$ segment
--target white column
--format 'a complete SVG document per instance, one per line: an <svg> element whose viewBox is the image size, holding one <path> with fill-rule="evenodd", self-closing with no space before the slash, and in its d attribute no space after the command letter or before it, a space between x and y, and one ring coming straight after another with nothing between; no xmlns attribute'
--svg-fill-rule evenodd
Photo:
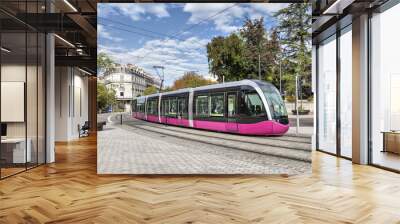
<svg viewBox="0 0 400 224"><path fill-rule="evenodd" d="M352 30L352 71L352 94L353 96L352 105L352 159L354 163L363 164L368 164L368 15L365 14L353 19Z"/></svg>
<svg viewBox="0 0 400 224"><path fill-rule="evenodd" d="M316 58L317 54L315 45L313 45L312 48L312 90L314 97L314 107L313 111L314 115L313 121L314 119L314 129L312 137L312 149L315 150L316 150L316 129L317 131L316 124L317 124L316 121L318 115L316 113L316 106L317 102L316 101L316 97L315 97L317 93L316 90L316 67L317 63Z"/></svg>
<svg viewBox="0 0 400 224"><path fill-rule="evenodd" d="M47 48L46 57L46 61L47 65L46 70L46 163L51 163L55 161L55 146L54 142L55 130L55 53L55 49L54 34L47 34L46 39L46 50Z"/></svg>

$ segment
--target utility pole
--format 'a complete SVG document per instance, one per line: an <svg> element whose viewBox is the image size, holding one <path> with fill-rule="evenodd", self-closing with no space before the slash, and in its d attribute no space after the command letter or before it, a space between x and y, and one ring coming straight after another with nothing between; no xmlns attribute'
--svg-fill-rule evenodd
<svg viewBox="0 0 400 224"><path fill-rule="evenodd" d="M261 76L260 61L260 52L259 50L258 59L258 73L259 79L261 82Z"/></svg>
<svg viewBox="0 0 400 224"><path fill-rule="evenodd" d="M156 72L159 77L161 82L160 85L159 92L161 92L163 87L164 77L164 68L166 67L162 66L155 66L157 65L153 66L153 67L156 71ZM159 73L157 69L161 69L162 70L162 74Z"/></svg>
<svg viewBox="0 0 400 224"><path fill-rule="evenodd" d="M295 106L296 108L295 107L296 113L296 135L298 135L299 131L299 108L297 107L298 103L298 74L296 74L296 100Z"/></svg>
<svg viewBox="0 0 400 224"><path fill-rule="evenodd" d="M279 65L280 67L279 71L280 81L279 91L280 89L280 93L282 96L282 70L281 66L282 62L280 57Z"/></svg>

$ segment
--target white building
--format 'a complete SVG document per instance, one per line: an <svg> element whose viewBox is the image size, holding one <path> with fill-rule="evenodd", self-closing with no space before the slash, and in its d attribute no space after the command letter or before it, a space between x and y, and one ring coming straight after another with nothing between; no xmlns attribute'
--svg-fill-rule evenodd
<svg viewBox="0 0 400 224"><path fill-rule="evenodd" d="M128 112L131 111L131 104L132 98L143 95L146 88L150 86L156 86L158 89L160 85L160 81L150 74L144 71L143 69L131 64L125 65L118 65L111 69L109 69L105 72L103 77L104 83L107 86L105 87L114 89L116 93L117 105L114 109L123 110Z"/></svg>

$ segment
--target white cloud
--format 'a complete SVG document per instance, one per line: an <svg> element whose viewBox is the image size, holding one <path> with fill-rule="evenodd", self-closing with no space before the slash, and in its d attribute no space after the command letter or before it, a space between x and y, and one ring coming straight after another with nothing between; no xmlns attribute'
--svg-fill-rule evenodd
<svg viewBox="0 0 400 224"><path fill-rule="evenodd" d="M162 39L150 40L144 43L142 48L134 49L128 49L117 46L109 46L100 45L98 46L99 52L104 52L111 56L116 62L124 64L129 63L135 64L143 68L148 72L156 76L156 72L153 67L155 65L161 65L165 67L165 79L166 85L172 85L173 81L182 76L187 71L198 71L198 73L203 75L207 78L211 78L208 69L208 65L205 46L209 41L208 39L200 39L196 37L191 37L182 41L169 39Z"/></svg>
<svg viewBox="0 0 400 224"><path fill-rule="evenodd" d="M234 21L239 19L242 20L247 17L253 19L258 18L262 16L266 17L271 15L275 12L287 6L287 4L275 3L255 3L239 4L235 5L235 7L233 3L215 3L211 4L197 3L189 3L184 6L183 11L191 14L191 15L188 21L189 24L196 24L208 18L215 26L217 31L218 30L226 33L230 33L240 28L234 25ZM217 15L215 15L222 11L224 12ZM222 10L227 9L226 11Z"/></svg>
<svg viewBox="0 0 400 224"><path fill-rule="evenodd" d="M98 4L98 15L105 17L112 15L116 15L121 14L131 18L133 21L137 21L151 18L152 15L158 18L168 17L170 16L166 4L156 3L158 4L148 3L108 3L106 4Z"/></svg>
<svg viewBox="0 0 400 224"><path fill-rule="evenodd" d="M108 31L106 31L105 27L103 25L99 24L97 26L97 33L99 38L102 38L117 42L119 42L123 40L122 38L112 36Z"/></svg>

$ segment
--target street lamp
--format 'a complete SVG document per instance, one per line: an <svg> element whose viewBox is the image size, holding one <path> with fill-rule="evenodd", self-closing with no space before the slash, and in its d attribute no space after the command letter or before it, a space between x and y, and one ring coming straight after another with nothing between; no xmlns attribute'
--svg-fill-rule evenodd
<svg viewBox="0 0 400 224"><path fill-rule="evenodd" d="M156 73L159 77L161 82L160 85L159 92L161 92L163 87L164 77L164 71L165 67L163 66L159 66L156 65L152 67L156 70ZM160 69L162 70L162 74L159 74L158 70L156 69Z"/></svg>

